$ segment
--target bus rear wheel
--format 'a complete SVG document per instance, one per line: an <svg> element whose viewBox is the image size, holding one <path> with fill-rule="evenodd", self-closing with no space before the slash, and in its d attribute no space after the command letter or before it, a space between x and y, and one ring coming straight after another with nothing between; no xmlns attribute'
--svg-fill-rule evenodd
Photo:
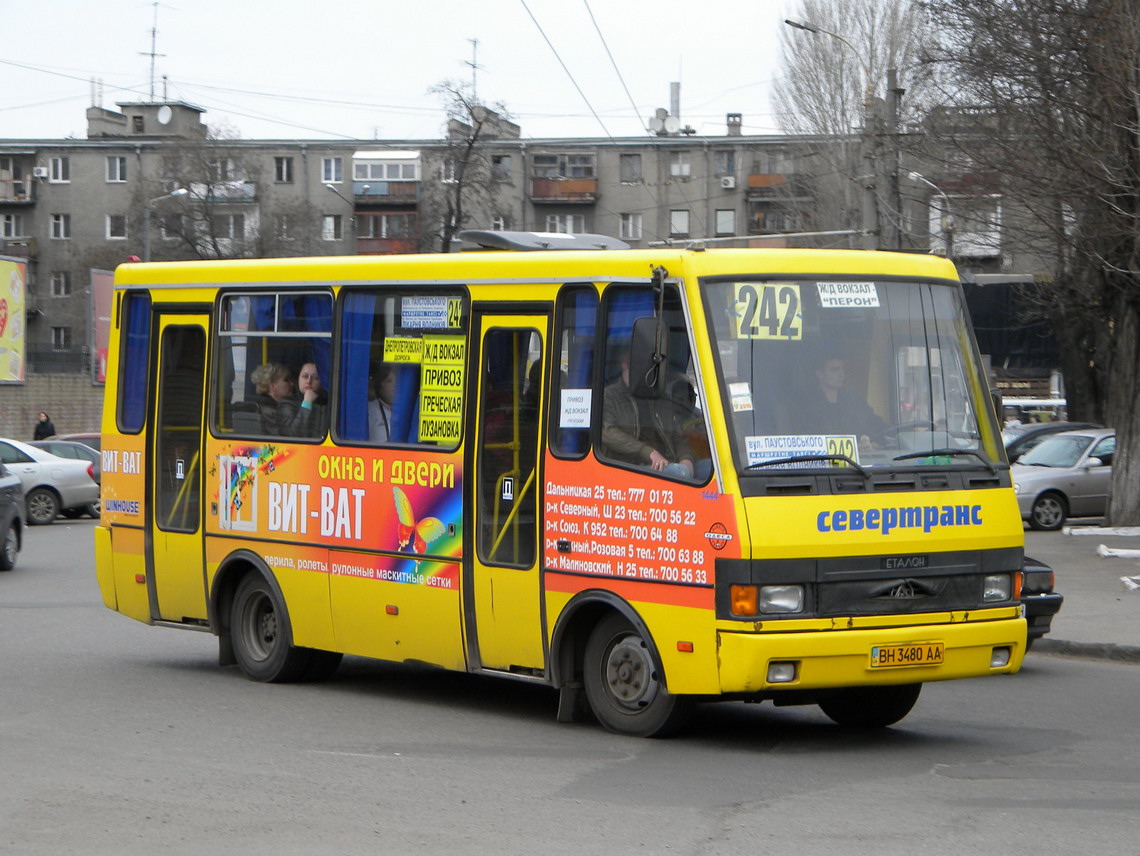
<svg viewBox="0 0 1140 856"><path fill-rule="evenodd" d="M617 615L610 615L601 621L589 636L584 655L584 686L591 710L602 725L611 732L625 735L645 737L662 737L674 733L684 725L692 711L692 700L669 693L663 683L661 669L647 642L629 622Z"/></svg>
<svg viewBox="0 0 1140 856"><path fill-rule="evenodd" d="M856 728L872 729L885 727L895 724L908 714L918 699L922 685L918 683L906 685L851 688L833 692L820 699L818 703L823 713L839 725Z"/></svg>
<svg viewBox="0 0 1140 856"><path fill-rule="evenodd" d="M285 682L321 680L331 675L340 664L341 654L292 646L287 609L269 584L260 574L250 573L238 585L232 604L230 629L234 655L241 669L250 679L265 682Z"/></svg>

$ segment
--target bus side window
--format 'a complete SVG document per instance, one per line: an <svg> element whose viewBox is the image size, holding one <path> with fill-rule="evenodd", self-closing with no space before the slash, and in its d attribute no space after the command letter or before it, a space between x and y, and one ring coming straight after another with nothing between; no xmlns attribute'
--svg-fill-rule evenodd
<svg viewBox="0 0 1140 856"><path fill-rule="evenodd" d="M597 292L592 285L578 286L565 287L559 298L558 366L552 398L555 417L551 421L551 447L559 456L580 457L589 452L590 444L589 429L593 379L598 301Z"/></svg>

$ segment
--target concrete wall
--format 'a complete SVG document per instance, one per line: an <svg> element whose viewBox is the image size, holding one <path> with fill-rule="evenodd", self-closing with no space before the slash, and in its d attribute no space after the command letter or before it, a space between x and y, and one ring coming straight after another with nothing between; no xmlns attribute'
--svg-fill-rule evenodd
<svg viewBox="0 0 1140 856"><path fill-rule="evenodd" d="M99 432L101 425L103 387L93 385L88 377L75 375L52 375L39 374L28 376L25 385L0 385L0 436L26 441L31 439L40 410L47 412L58 433Z"/></svg>

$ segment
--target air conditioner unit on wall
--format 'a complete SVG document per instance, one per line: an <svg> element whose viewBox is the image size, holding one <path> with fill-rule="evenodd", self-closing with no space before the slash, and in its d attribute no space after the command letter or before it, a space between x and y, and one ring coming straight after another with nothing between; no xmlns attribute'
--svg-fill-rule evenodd
<svg viewBox="0 0 1140 856"><path fill-rule="evenodd" d="M721 185L722 189L735 189L736 185L736 180L735 176L725 176L721 178Z"/></svg>
<svg viewBox="0 0 1140 856"><path fill-rule="evenodd" d="M38 178L47 178L49 174L48 168L40 166L34 166L32 170L33 177Z"/></svg>

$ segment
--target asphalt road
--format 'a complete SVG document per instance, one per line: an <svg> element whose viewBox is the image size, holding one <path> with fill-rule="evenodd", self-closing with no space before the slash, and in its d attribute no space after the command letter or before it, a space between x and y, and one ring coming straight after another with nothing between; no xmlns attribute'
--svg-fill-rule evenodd
<svg viewBox="0 0 1140 856"><path fill-rule="evenodd" d="M705 706L686 736L660 741L615 737L592 725L558 725L555 693L542 687L351 659L324 685L261 685L216 664L216 642L210 635L146 627L103 609L94 580L90 547L93 522L79 521L32 529L17 570L0 575L0 848L4 854L489 854L742 853L955 854L1140 854L1140 671L1136 666L1031 655L1020 675L927 686L913 713L897 727L868 736L832 726L817 709L728 704Z"/></svg>

